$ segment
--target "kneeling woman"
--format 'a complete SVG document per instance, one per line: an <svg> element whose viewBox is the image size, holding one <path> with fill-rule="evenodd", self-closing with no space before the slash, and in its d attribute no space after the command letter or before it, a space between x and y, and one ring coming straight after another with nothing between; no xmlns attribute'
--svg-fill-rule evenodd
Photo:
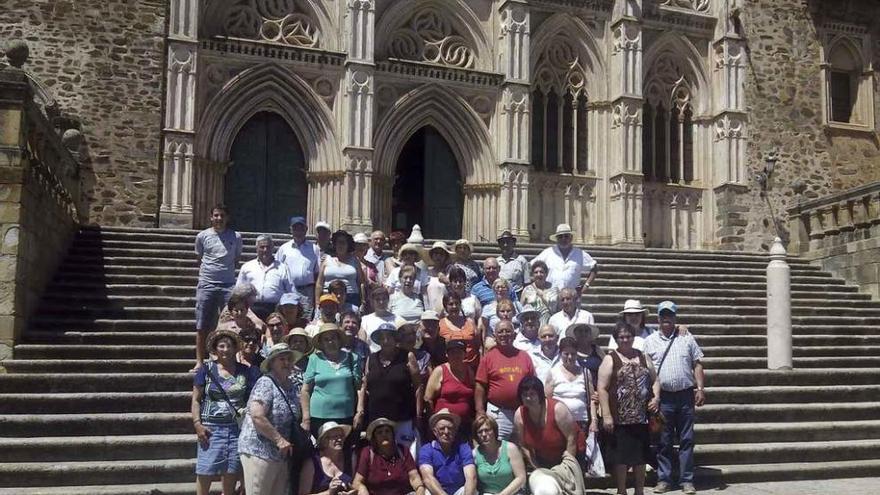
<svg viewBox="0 0 880 495"><path fill-rule="evenodd" d="M346 446L346 441L353 428L348 425L342 425L332 421L322 424L317 435L317 450L314 454L310 463L307 459L302 465L299 480L299 495L322 495L326 494L337 495L368 495L365 490L358 490L353 487L354 457ZM282 495L288 492L278 492Z"/></svg>
<svg viewBox="0 0 880 495"><path fill-rule="evenodd" d="M379 418L371 422L366 431L369 442L369 446L361 450L353 485L360 493L366 492L372 495L394 495L409 494L422 495L426 492L413 457L405 447L396 443L395 438L394 422L384 418Z"/></svg>
<svg viewBox="0 0 880 495"><path fill-rule="evenodd" d="M500 495L514 495L522 493L526 480L526 471L523 458L518 447L514 443L498 439L498 424L493 418L487 415L481 415L475 421L473 426L475 439L478 446L472 451L477 471L478 485L478 493Z"/></svg>

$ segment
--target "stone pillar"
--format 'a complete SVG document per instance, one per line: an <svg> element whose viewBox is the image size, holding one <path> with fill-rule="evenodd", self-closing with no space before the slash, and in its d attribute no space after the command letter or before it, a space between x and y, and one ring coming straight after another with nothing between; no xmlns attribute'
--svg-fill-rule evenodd
<svg viewBox="0 0 880 495"><path fill-rule="evenodd" d="M502 182L499 223L499 230L509 229L513 235L521 241L528 241L530 237L528 227L529 197L529 168L524 165L508 164L502 168Z"/></svg>
<svg viewBox="0 0 880 495"><path fill-rule="evenodd" d="M637 0L626 0L618 4L611 27L612 41L610 71L611 77L611 124L609 132L609 161L607 169L610 194L609 220L611 243L621 245L643 245L643 225L641 209L634 204L642 201L641 142L642 138L642 28L638 17L641 13L641 2Z"/></svg>
<svg viewBox="0 0 880 495"><path fill-rule="evenodd" d="M768 369L792 369L793 365L792 354L791 291L790 268L786 261L786 251L782 244L781 239L776 237L770 250L770 261L767 268L767 335Z"/></svg>
<svg viewBox="0 0 880 495"><path fill-rule="evenodd" d="M195 120L196 89L198 0L171 0L166 69L166 89L165 124L163 140L162 174L162 201L159 214L160 226L192 227L199 224L202 220L194 216L193 200Z"/></svg>
<svg viewBox="0 0 880 495"><path fill-rule="evenodd" d="M195 157L193 161L193 179L199 186L193 193L193 209L190 222L193 229L208 226L213 206L221 202L224 194L224 183L225 175L232 162L227 161L221 162L199 157Z"/></svg>
<svg viewBox="0 0 880 495"><path fill-rule="evenodd" d="M310 197L316 198L316 204L323 205L319 210L325 219L335 210L342 210L338 225L345 230L369 232L378 218L378 212L373 210L374 178L373 172L374 70L373 60L374 42L375 8L372 0L349 0L347 7L346 34L347 38L348 58L345 63L345 80L341 86L343 115L340 121L345 123L343 153L344 174L341 187L344 194L337 197L342 204L321 195L329 193L334 189L323 180L318 182L322 187L310 190Z"/></svg>

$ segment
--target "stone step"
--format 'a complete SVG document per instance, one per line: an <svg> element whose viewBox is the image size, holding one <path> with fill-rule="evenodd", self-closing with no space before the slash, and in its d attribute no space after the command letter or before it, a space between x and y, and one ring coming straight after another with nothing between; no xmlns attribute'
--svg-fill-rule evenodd
<svg viewBox="0 0 880 495"><path fill-rule="evenodd" d="M0 414L56 414L60 412L75 414L86 413L169 412L181 412L188 411L191 404L191 387L189 390L153 392L117 392L33 393L22 393L0 394ZM192 366L192 359L185 362Z"/></svg>
<svg viewBox="0 0 880 495"><path fill-rule="evenodd" d="M831 357L800 357L794 358L794 365L795 369L830 368L862 368L875 366L880 367L880 356L852 356L846 357L835 356ZM712 358L705 358L701 361L707 369L742 369L767 368L767 357L714 357Z"/></svg>
<svg viewBox="0 0 880 495"><path fill-rule="evenodd" d="M707 395L711 396L711 404L764 404L779 403L783 404L796 403L800 404L807 403L827 402L834 403L844 399L848 402L862 401L875 402L880 396L880 384L875 383L866 385L831 385L761 386L713 386L707 387Z"/></svg>
<svg viewBox="0 0 880 495"><path fill-rule="evenodd" d="M165 459L163 460L138 460L63 462L34 462L0 463L0 487L27 486L103 485L108 484L145 484L160 480L164 482L192 482L195 463L195 459Z"/></svg>
<svg viewBox="0 0 880 495"><path fill-rule="evenodd" d="M866 347L858 346L845 347L829 346L800 346L792 348L794 357L872 356L876 356L880 347L876 346L870 346ZM767 350L766 346L748 346L703 347L704 355L712 358L721 357L767 357Z"/></svg>
<svg viewBox="0 0 880 495"><path fill-rule="evenodd" d="M0 438L0 462L62 462L71 461L173 459L187 459L194 455L196 447L196 436L191 433L174 435L135 435L64 437L19 438Z"/></svg>
<svg viewBox="0 0 880 495"><path fill-rule="evenodd" d="M753 420L743 423L699 423L695 425L696 440L697 444L724 443L802 442L834 441L851 440L880 439L880 420L799 422L793 423L761 422Z"/></svg>
<svg viewBox="0 0 880 495"><path fill-rule="evenodd" d="M64 374L0 374L0 394L19 393L133 392L156 392L172 390L191 390L193 375L189 373L155 373L149 374L127 373L106 374L98 373L66 373Z"/></svg>
<svg viewBox="0 0 880 495"><path fill-rule="evenodd" d="M194 481L177 483L163 483L125 484L113 485L109 484L80 486L45 487L24 487L0 488L0 495L192 495L196 490ZM213 484L210 495L220 495L221 491L219 481Z"/></svg>
<svg viewBox="0 0 880 495"><path fill-rule="evenodd" d="M607 279L597 278L591 286L591 290L595 288L607 290L613 288L619 290L632 291L636 286L640 295L643 290L650 291L657 291L701 289L717 294L719 285L718 281L693 278L683 285L682 280L670 279L665 279L658 277L648 277L643 274L632 274L632 277L626 278L626 274L616 274L613 279ZM845 285L845 281L839 279L811 282L803 282L803 276L792 282L793 295L806 292L838 295L844 293L854 293L859 294L857 286ZM757 291L762 294L766 294L765 285L765 279L754 277L754 281L739 281L723 280L725 290L733 291L750 290Z"/></svg>
<svg viewBox="0 0 880 495"><path fill-rule="evenodd" d="M193 432L190 412L171 413L157 412L142 413L137 412L100 414L93 413L79 414L59 414L37 415L22 414L10 415L0 415L0 437L44 437L48 431L57 436L137 435L170 434L189 434Z"/></svg>
<svg viewBox="0 0 880 495"><path fill-rule="evenodd" d="M781 463L808 462L822 463L832 461L869 460L880 459L880 439L808 442L788 442L741 444L699 444L695 446L695 462L702 465L720 464L724 465L751 464L759 463L768 465Z"/></svg>
<svg viewBox="0 0 880 495"><path fill-rule="evenodd" d="M166 372L179 373L186 372L193 366L193 358L177 359L20 359L10 360L3 363L9 373L159 373Z"/></svg>
<svg viewBox="0 0 880 495"><path fill-rule="evenodd" d="M722 404L711 404L711 398L708 398L709 403L697 409L697 421L703 423L746 423L757 421L764 423L780 422L829 421L845 421L880 420L880 402L803 403L783 404L748 404L744 405Z"/></svg>
<svg viewBox="0 0 880 495"><path fill-rule="evenodd" d="M781 386L804 385L867 385L880 383L880 368L850 368L841 370L829 369L798 369L785 371L769 370L706 370L707 383L717 387L732 386L746 387L751 386L769 386L776 385Z"/></svg>
<svg viewBox="0 0 880 495"><path fill-rule="evenodd" d="M725 465L703 465L696 467L695 476L703 484L710 486L716 486L720 483L742 483L772 481L812 480L825 479L867 477L876 477L880 469L880 460L876 459L868 460L832 461L780 463Z"/></svg>

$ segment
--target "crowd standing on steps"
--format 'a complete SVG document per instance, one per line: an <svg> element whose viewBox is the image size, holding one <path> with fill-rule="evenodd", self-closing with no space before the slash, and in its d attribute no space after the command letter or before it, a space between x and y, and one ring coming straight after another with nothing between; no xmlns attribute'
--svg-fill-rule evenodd
<svg viewBox="0 0 880 495"><path fill-rule="evenodd" d="M636 495L644 494L646 464L657 465L658 481L653 493L666 493L679 483L683 493L693 493L694 410L706 402L701 351L692 333L677 321L679 309L671 300L657 305L657 327L649 325L649 308L636 299L625 300L606 350L593 314L581 302L598 276L598 262L573 243L571 226L560 224L550 239L555 242L530 261L517 252L517 239L507 230L497 236L499 255L476 261L470 241L460 238L451 249L442 240L427 246L417 225L410 233L332 231L327 221L314 224L315 242L307 238L310 227L303 216L290 217L291 239L276 250L271 234L256 237L256 258L242 261L242 236L229 227L231 213L221 205L212 210L211 227L199 233L194 247L200 264L196 298L196 347L191 412L197 440L196 495L208 495L213 481L220 481L223 495L412 495L581 495L586 477L613 474L619 495L626 493L627 473L632 471Z"/></svg>

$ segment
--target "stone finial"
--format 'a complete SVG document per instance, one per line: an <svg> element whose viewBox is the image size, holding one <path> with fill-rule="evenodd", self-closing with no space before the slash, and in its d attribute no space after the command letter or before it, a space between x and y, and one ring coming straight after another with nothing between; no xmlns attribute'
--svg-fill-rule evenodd
<svg viewBox="0 0 880 495"><path fill-rule="evenodd" d="M804 193L807 187L806 182L799 178L793 181L790 186L795 194L800 195Z"/></svg>
<svg viewBox="0 0 880 495"><path fill-rule="evenodd" d="M16 68L21 68L27 60L29 55L29 46L22 40L12 40L7 43L5 50L5 54L10 65Z"/></svg>
<svg viewBox="0 0 880 495"><path fill-rule="evenodd" d="M785 259L787 253L785 248L780 237L776 237L773 242L769 252L771 259Z"/></svg>
<svg viewBox="0 0 880 495"><path fill-rule="evenodd" d="M421 227L417 224L415 224L412 229L411 235L408 237L407 242L410 243L420 245L424 244L424 238L421 231Z"/></svg>
<svg viewBox="0 0 880 495"><path fill-rule="evenodd" d="M66 149L72 152L77 152L82 144L84 138L82 134L78 129L71 128L64 131L61 138L62 142Z"/></svg>

